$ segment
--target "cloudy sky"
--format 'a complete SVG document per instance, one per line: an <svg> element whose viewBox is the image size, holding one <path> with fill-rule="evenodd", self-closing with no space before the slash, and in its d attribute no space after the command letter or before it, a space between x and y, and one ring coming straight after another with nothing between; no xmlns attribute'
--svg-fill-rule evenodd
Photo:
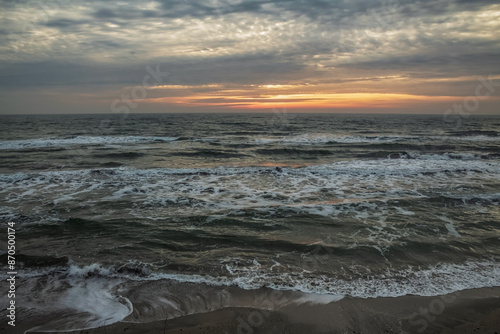
<svg viewBox="0 0 500 334"><path fill-rule="evenodd" d="M125 112L272 112L273 108L285 108L290 111L339 112L443 113L455 106L455 112L465 105L473 113L500 113L500 1L484 0L171 0L148 1L3 0L0 11L0 113L102 113Z"/></svg>

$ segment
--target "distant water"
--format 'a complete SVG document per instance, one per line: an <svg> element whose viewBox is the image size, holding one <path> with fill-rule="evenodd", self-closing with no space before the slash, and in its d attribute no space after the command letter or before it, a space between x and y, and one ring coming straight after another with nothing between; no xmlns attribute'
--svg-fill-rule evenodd
<svg viewBox="0 0 500 334"><path fill-rule="evenodd" d="M234 115L106 115L0 116L0 219L16 222L18 245L24 267L18 270L24 286L18 291L26 309L43 309L49 300L53 308L70 308L92 315L87 325L117 322L132 311L130 291L144 289L155 281L157 295L172 282L190 282L255 289L259 287L365 298L411 294L434 295L470 288L500 285L500 116L478 116L447 124L441 116L271 114ZM2 229L2 244L7 239Z"/></svg>

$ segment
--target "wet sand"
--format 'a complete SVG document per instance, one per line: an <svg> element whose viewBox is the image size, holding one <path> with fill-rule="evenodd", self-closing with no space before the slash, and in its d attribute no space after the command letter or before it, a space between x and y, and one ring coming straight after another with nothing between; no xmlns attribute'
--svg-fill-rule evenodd
<svg viewBox="0 0 500 334"><path fill-rule="evenodd" d="M180 333L184 334L199 333L213 334L218 333L288 333L293 334L332 333L473 333L500 334L500 287L468 290L438 297L405 296L394 298L383 298L369 299L347 298L327 304L311 304L289 305L274 311L270 311L254 308L244 308L230 307L210 312L184 316L172 319L147 323L135 323L123 321L114 324L93 329L73 331L69 333L81 334L166 333ZM25 324L21 319L14 330L4 322L0 327L0 332L13 333L23 333L30 328L52 319L34 319ZM28 333L44 333L32 331Z"/></svg>

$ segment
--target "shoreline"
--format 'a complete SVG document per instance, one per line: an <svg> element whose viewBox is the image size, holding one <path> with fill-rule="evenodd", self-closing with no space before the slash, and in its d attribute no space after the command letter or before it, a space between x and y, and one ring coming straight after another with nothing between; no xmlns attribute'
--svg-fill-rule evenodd
<svg viewBox="0 0 500 334"><path fill-rule="evenodd" d="M226 307L213 311L182 316L166 320L139 323L127 322L127 317L122 321L105 326L90 329L54 332L46 331L28 331L42 323L43 319L35 318L25 323L20 319L14 331L5 324L0 325L2 331L6 329L8 333L22 333L39 334L44 333L105 334L162 333L175 334L204 333L208 334L223 333L298 333L449 333L483 333L500 334L500 287L490 287L462 291L440 296L420 296L412 295L366 299L348 297L325 304L316 304L309 302L298 304L289 304L272 311L251 307ZM44 318L46 323L54 319ZM53 315L56 320L58 315Z"/></svg>

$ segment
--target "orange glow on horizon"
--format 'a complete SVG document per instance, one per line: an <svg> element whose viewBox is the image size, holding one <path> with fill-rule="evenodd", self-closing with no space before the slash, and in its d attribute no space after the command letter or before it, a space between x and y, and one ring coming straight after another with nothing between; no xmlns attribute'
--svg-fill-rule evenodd
<svg viewBox="0 0 500 334"><path fill-rule="evenodd" d="M148 102L157 103L168 103L179 104L187 106L194 106L207 107L214 106L241 109L260 109L279 108L285 106L291 109L300 108L391 108L414 104L418 102L451 102L456 101L461 97L451 96L432 96L386 93L388 94L378 93L316 93L292 93L288 94L280 92L280 94L260 94L253 92L247 92L248 95L243 95L244 91L232 91L230 92L222 90L208 95L204 94L172 97L165 97L148 99Z"/></svg>

